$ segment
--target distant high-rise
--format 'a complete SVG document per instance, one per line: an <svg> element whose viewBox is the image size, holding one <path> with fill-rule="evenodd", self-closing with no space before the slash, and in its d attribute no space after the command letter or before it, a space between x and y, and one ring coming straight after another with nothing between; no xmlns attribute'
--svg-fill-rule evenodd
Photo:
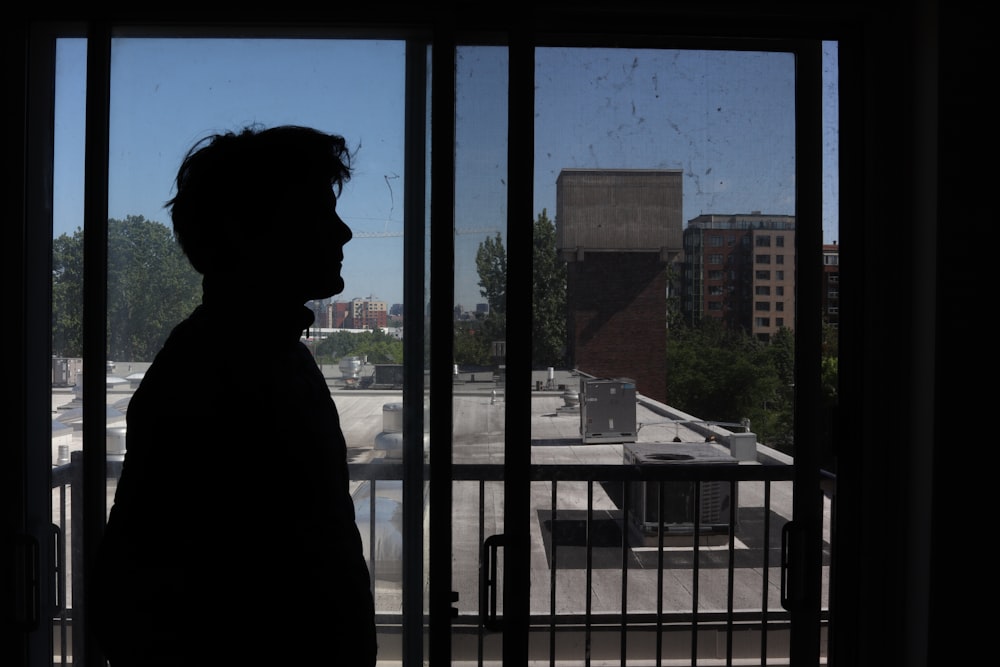
<svg viewBox="0 0 1000 667"><path fill-rule="evenodd" d="M839 247L834 240L834 244L823 244L823 269L821 302L824 322L835 328L839 327Z"/></svg>
<svg viewBox="0 0 1000 667"><path fill-rule="evenodd" d="M381 329L387 327L388 307L386 302L369 297L367 298L354 298L349 301L332 301L326 305L326 320L331 328L364 329Z"/></svg>
<svg viewBox="0 0 1000 667"><path fill-rule="evenodd" d="M795 314L795 217L790 215L768 215L755 211L748 214L705 214L690 220L683 234L684 257L683 261L681 294L682 311L690 321L698 321L706 317L719 318L731 327L743 329L761 340L768 340L782 327L794 330Z"/></svg>
<svg viewBox="0 0 1000 667"><path fill-rule="evenodd" d="M599 377L627 377L635 380L638 392L657 400L666 401L666 327L667 267L681 251L682 231L682 170L626 169L563 169L557 179L556 234L557 249L567 264L567 343L570 363L581 371Z"/></svg>

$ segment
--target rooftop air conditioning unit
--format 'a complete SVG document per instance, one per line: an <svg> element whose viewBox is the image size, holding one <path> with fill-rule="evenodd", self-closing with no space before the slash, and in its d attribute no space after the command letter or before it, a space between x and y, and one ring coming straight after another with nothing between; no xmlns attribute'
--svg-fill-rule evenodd
<svg viewBox="0 0 1000 667"><path fill-rule="evenodd" d="M658 537L661 520L664 535L695 535L696 521L699 535L728 535L731 515L730 497L736 493L736 486L727 481L709 480L700 482L690 481L636 481L631 483L629 512L633 525L644 538ZM707 443L637 443L624 446L624 464L647 466L738 463L737 459ZM700 484L700 497L696 498L696 484ZM659 504L662 484L662 506Z"/></svg>
<svg viewBox="0 0 1000 667"><path fill-rule="evenodd" d="M580 431L584 443L614 443L637 442L636 408L636 386L633 380L626 378L611 379L581 378L579 399L580 403Z"/></svg>

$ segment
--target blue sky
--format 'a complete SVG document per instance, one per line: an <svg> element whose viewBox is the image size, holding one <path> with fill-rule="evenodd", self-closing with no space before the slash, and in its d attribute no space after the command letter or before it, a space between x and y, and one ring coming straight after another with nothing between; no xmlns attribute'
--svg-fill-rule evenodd
<svg viewBox="0 0 1000 667"><path fill-rule="evenodd" d="M188 147L208 133L241 128L248 123L308 125L344 135L356 151L355 172L337 207L356 235L345 250L343 298L372 296L393 303L402 301L402 228L404 43L391 41L127 39L112 44L109 216L137 215L170 224L164 202L172 196L175 172ZM540 49L536 54L535 216L544 209L554 218L556 178L561 168L664 168L684 170L684 222L702 213L794 213L794 62L788 54L760 53L558 49ZM470 308L482 300L475 282L474 255L479 242L499 231L506 237L506 50L499 47L463 47L458 57L456 131L456 302ZM84 106L86 53L83 40L61 41L57 71L54 233L69 233L82 224ZM824 175L824 235L827 242L836 239L836 121L831 116L824 128L829 167ZM835 51L827 49L828 105L836 103Z"/></svg>

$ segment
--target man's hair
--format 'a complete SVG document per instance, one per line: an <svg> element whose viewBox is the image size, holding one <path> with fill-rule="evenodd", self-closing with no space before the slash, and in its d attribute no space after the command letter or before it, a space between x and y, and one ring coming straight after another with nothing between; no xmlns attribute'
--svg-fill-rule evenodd
<svg viewBox="0 0 1000 667"><path fill-rule="evenodd" d="M351 156L343 137L300 126L280 126L267 129L249 125L238 132L228 132L210 135L197 142L187 153L177 173L175 196L165 204L170 211L176 238L195 270L205 275L221 265L234 250L234 234L245 235L280 233L275 227L284 223L279 217L295 196L310 186L328 184L339 196L341 189L351 176Z"/></svg>

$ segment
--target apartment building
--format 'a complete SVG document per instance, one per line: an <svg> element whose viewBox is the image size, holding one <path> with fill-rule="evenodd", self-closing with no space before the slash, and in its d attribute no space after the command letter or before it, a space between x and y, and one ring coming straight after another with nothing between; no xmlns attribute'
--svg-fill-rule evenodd
<svg viewBox="0 0 1000 667"><path fill-rule="evenodd" d="M837 329L839 325L840 288L839 283L840 274L839 263L839 247L836 241L832 244L823 244L823 253L822 294L821 298L823 322Z"/></svg>
<svg viewBox="0 0 1000 667"><path fill-rule="evenodd" d="M369 296L365 298L354 298L348 301L333 300L314 303L313 307L316 317L314 324L317 328L342 329L384 329L388 323L389 308L387 303Z"/></svg>
<svg viewBox="0 0 1000 667"><path fill-rule="evenodd" d="M781 328L795 329L795 217L790 215L769 215L754 211L748 214L704 214L690 220L683 234L684 257L681 274L681 294L682 312L691 322L711 317L723 320L728 326L746 330L759 339L767 341Z"/></svg>

